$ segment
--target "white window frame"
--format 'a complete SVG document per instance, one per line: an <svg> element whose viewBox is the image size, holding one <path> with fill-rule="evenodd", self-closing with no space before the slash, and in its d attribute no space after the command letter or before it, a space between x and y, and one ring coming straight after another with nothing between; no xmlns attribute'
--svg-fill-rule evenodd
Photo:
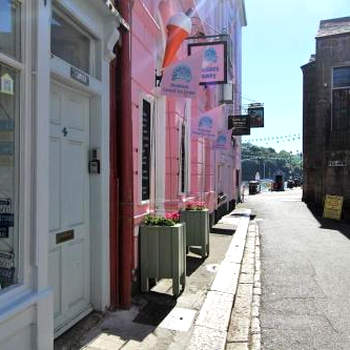
<svg viewBox="0 0 350 350"><path fill-rule="evenodd" d="M55 13L65 21L68 23L81 34L89 40L90 45L90 56L89 69L89 73L84 71L80 68L73 65L69 62L60 57L56 56L52 53L50 54L54 57L56 57L66 63L73 67L74 67L88 75L97 79L101 80L101 76L97 73L102 69L98 69L97 64L98 64L97 55L97 50L99 39L92 34L84 25L80 24L77 18L72 19L72 17L68 15L65 9L56 2L54 2L52 9L52 13Z"/></svg>
<svg viewBox="0 0 350 350"><path fill-rule="evenodd" d="M154 168L152 165L154 162L154 139L155 135L154 128L154 112L155 114L154 98L153 96L145 93L141 93L139 103L139 135L138 170L139 177L138 196L138 204L143 205L150 204L153 196L154 182L153 176L154 172ZM150 191L149 198L145 200L142 199L142 157L143 145L142 141L143 131L143 100L149 103L151 107L150 118L150 159L149 163L150 169L150 181L149 185L150 187Z"/></svg>
<svg viewBox="0 0 350 350"><path fill-rule="evenodd" d="M21 6L20 55L19 60L0 52L0 63L5 65L14 70L18 73L18 81L19 85L16 90L19 95L18 99L19 107L19 114L17 122L15 125L15 138L18 143L14 154L15 160L15 181L14 200L12 204L14 212L15 227L17 228L17 236L14 240L15 262L17 283L0 290L0 304L4 304L12 297L21 293L29 287L28 277L25 273L24 266L29 263L28 240L31 228L26 216L30 202L28 197L29 183L28 179L31 171L28 167L27 159L28 149L25 145L28 145L28 137L30 137L30 127L25 128L26 123L30 123L31 113L30 91L31 87L30 76L30 39L32 34L28 12L29 12L29 5L27 1L18 1Z"/></svg>

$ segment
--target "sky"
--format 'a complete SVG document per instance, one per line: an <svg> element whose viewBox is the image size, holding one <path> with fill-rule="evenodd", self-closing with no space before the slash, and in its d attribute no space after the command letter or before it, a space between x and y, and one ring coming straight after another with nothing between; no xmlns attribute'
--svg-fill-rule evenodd
<svg viewBox="0 0 350 350"><path fill-rule="evenodd" d="M265 128L252 128L250 137L244 137L243 141L254 139L253 144L266 147L274 147L278 152L282 149L293 152L302 151L302 72L300 67L308 62L311 54L315 53L315 38L319 25L319 20L350 16L350 0L245 0L248 26L244 28L242 37L243 43L242 71L243 75L242 90L242 104L245 105L255 101L264 103L265 111ZM290 136L281 140L288 140L277 143L276 136Z"/></svg>

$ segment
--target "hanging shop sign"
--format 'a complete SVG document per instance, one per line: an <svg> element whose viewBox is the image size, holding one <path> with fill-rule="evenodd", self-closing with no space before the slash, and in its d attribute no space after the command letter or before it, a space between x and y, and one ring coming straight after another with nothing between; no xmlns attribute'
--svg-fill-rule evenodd
<svg viewBox="0 0 350 350"><path fill-rule="evenodd" d="M225 150L228 148L230 138L229 136L229 132L225 130L224 130L217 132L217 136L213 146L214 149L218 149Z"/></svg>
<svg viewBox="0 0 350 350"><path fill-rule="evenodd" d="M323 217L331 219L340 220L341 218L343 203L343 198L342 196L330 195L326 195L326 197L324 207Z"/></svg>
<svg viewBox="0 0 350 350"><path fill-rule="evenodd" d="M228 129L232 129L232 135L237 136L246 135L250 135L250 120L249 115L232 115L228 116Z"/></svg>
<svg viewBox="0 0 350 350"><path fill-rule="evenodd" d="M161 83L161 94L173 97L191 98L195 98L197 95L200 78L202 62L202 59L200 55L194 55L192 56L168 66L164 71Z"/></svg>
<svg viewBox="0 0 350 350"><path fill-rule="evenodd" d="M216 122L222 118L223 112L223 106L219 106L198 116L191 121L192 128L191 133L193 138L204 137L210 139L215 140L217 136L216 129Z"/></svg>
<svg viewBox="0 0 350 350"><path fill-rule="evenodd" d="M248 109L248 114L250 117L250 127L253 128L257 128L264 127L264 107L262 106L249 106Z"/></svg>
<svg viewBox="0 0 350 350"><path fill-rule="evenodd" d="M200 85L221 84L227 84L227 41L215 41L213 42L204 42L194 43L188 44L188 55L190 56L197 53L201 55L203 60L202 65L201 74Z"/></svg>

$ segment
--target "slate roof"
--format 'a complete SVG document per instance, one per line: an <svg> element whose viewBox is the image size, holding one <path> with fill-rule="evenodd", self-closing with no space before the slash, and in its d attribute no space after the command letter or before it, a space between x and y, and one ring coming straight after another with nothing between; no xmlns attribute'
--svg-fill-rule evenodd
<svg viewBox="0 0 350 350"><path fill-rule="evenodd" d="M350 17L342 17L344 18L340 18L325 20L320 21L320 25L316 38L318 38L330 36L343 34L350 33Z"/></svg>

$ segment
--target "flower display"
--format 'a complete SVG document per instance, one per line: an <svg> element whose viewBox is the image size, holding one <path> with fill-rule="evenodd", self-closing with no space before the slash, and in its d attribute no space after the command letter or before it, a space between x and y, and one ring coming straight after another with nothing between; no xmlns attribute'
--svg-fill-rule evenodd
<svg viewBox="0 0 350 350"><path fill-rule="evenodd" d="M207 209L206 203L203 201L191 201L187 203L185 209L188 210L202 210Z"/></svg>
<svg viewBox="0 0 350 350"><path fill-rule="evenodd" d="M154 226L173 226L180 221L180 216L178 212L174 212L172 213L168 213L164 215L166 216L152 215L147 215L145 218L144 223L145 225Z"/></svg>

